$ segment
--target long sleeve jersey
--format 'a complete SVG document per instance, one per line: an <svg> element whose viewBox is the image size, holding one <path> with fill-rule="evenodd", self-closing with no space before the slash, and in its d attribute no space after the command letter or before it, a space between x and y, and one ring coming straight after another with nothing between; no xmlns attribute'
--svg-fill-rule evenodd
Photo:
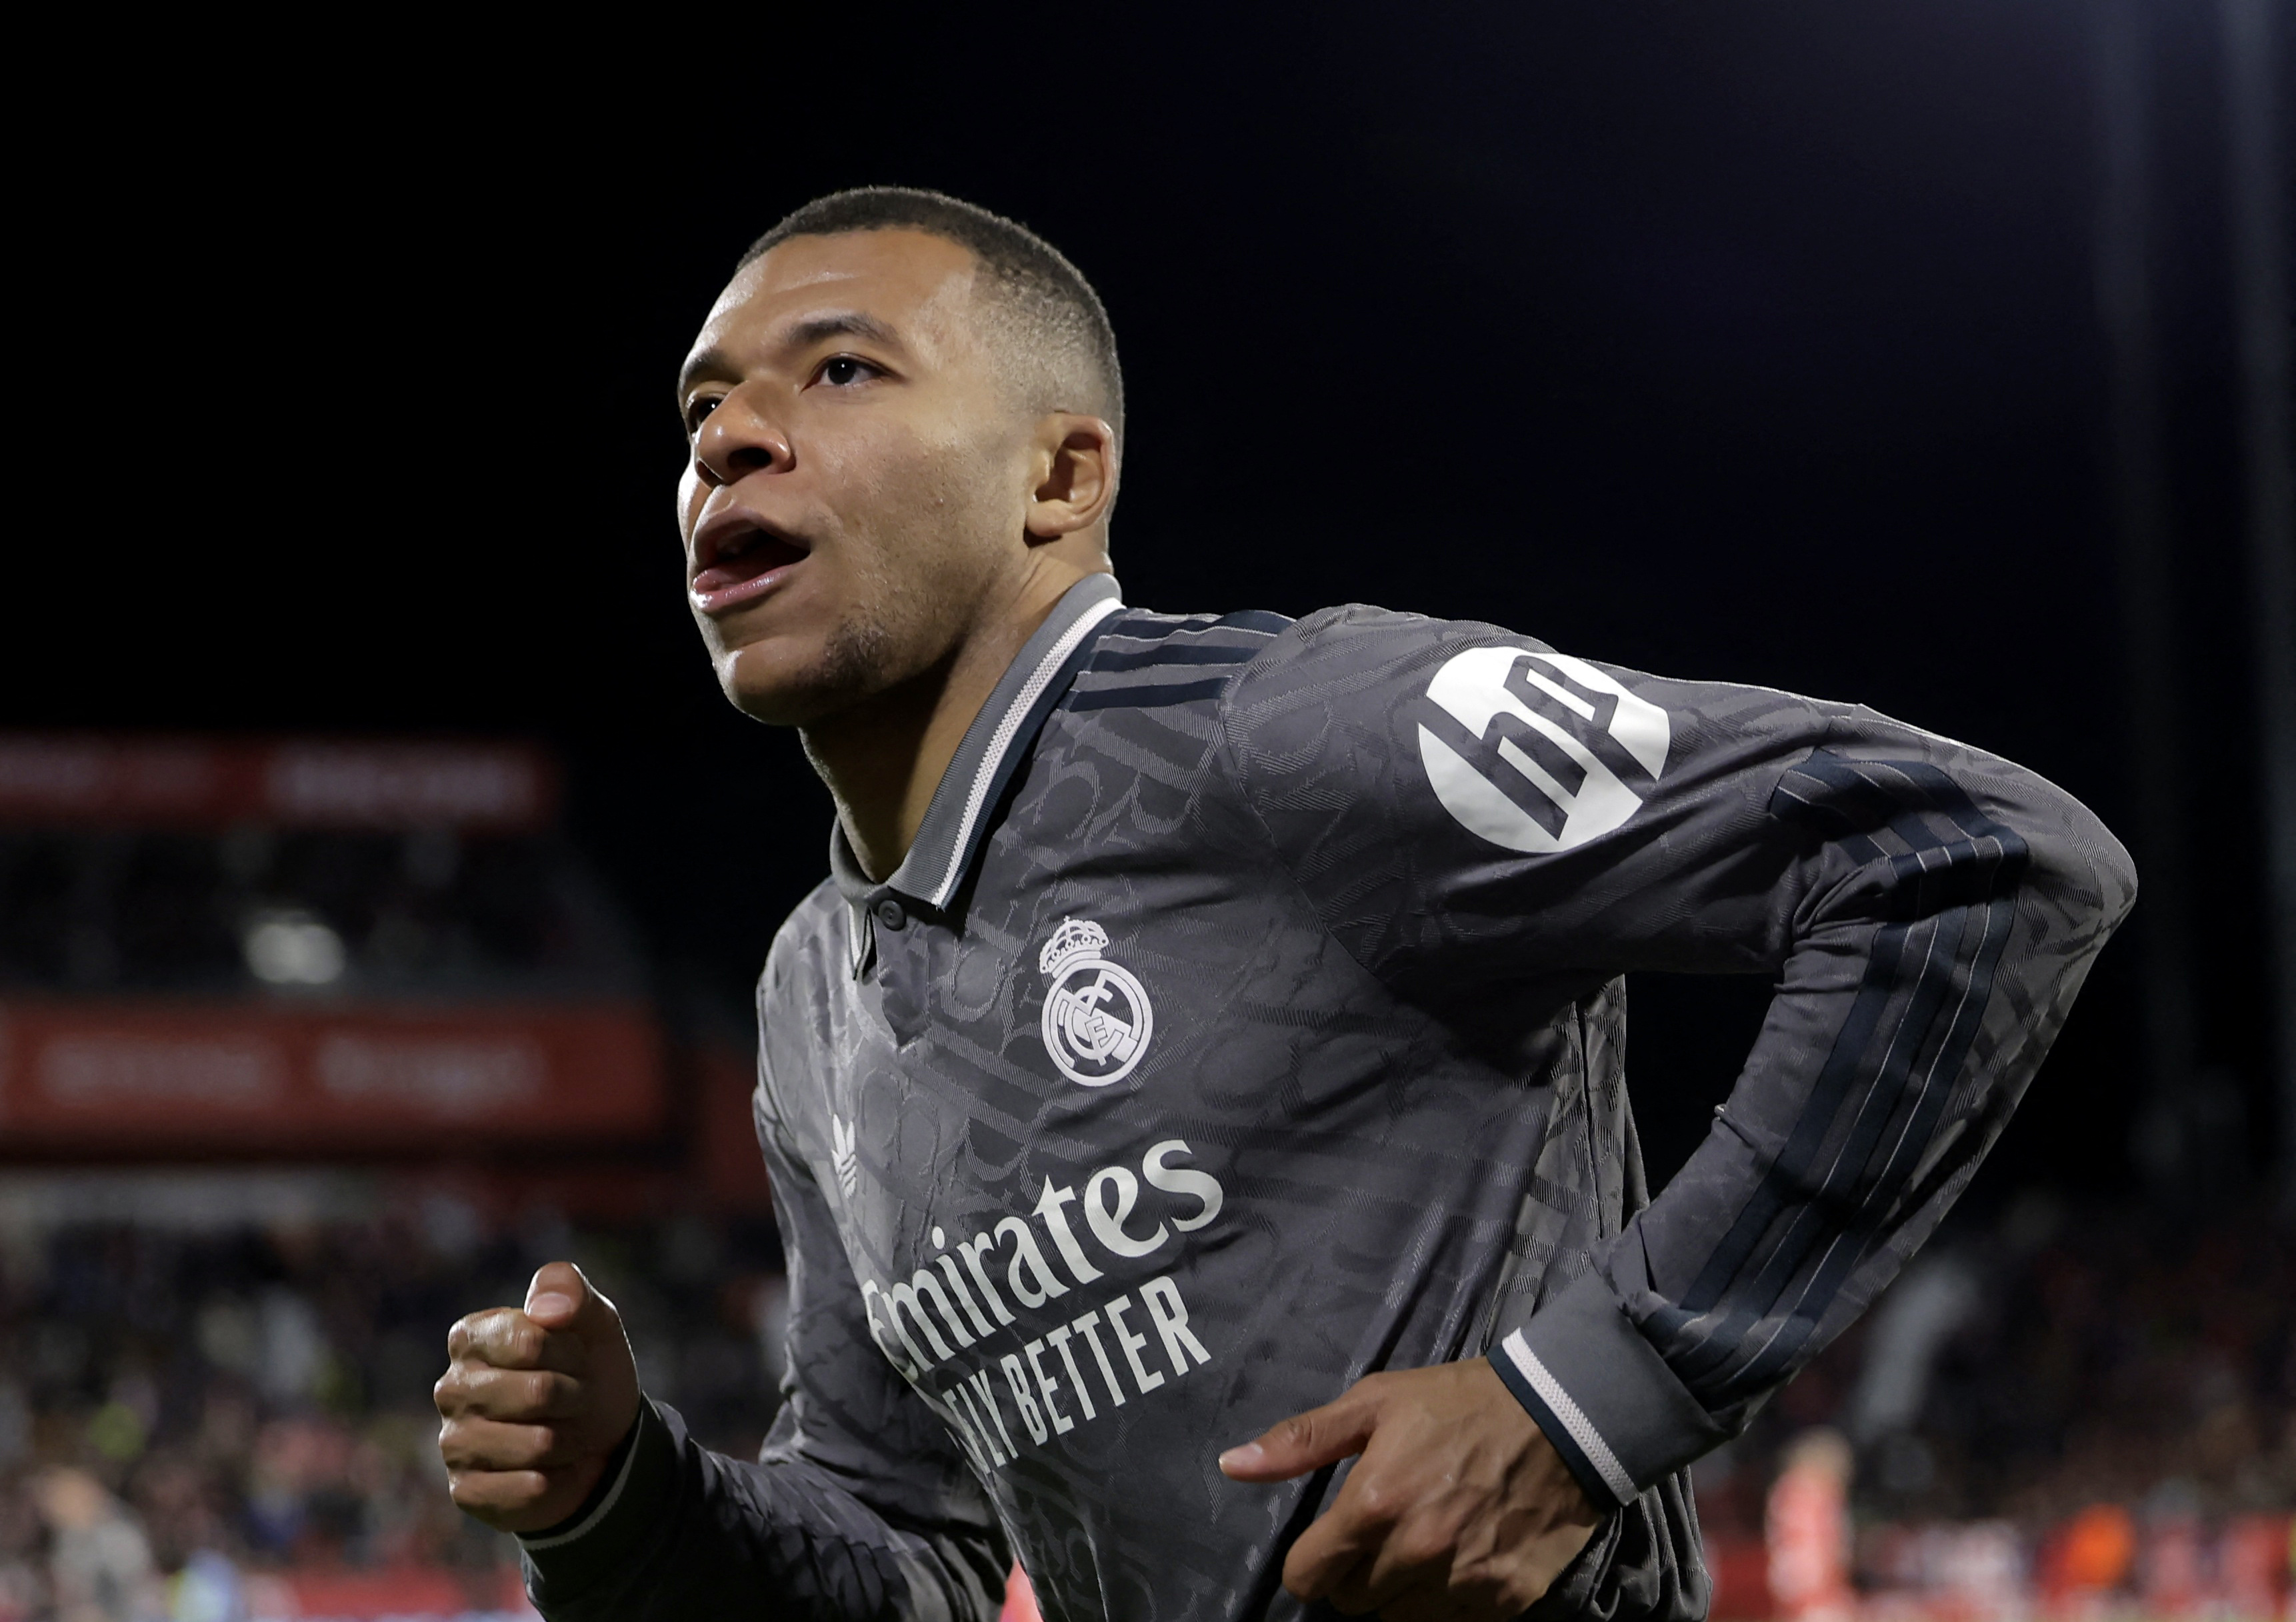
<svg viewBox="0 0 2296 1622"><path fill-rule="evenodd" d="M1279 1579L1288 1545L1332 1501L1345 1466L1274 1487L1228 1482L1215 1455L1373 1373L1487 1355L1608 1517L1539 1614L1695 1618L1709 1598L1685 1467L1728 1437L1883 1287L1962 1190L2042 1059L2094 955L2134 897L2128 856L2083 806L2026 770L1859 708L1591 663L1505 629L1349 606L1308 616L1165 617L1123 607L1107 576L1079 583L1025 647L969 732L900 870L873 884L832 836L832 874L781 930L760 983L758 1126L788 1253L791 1307L785 1408L758 1461L712 1454L652 1402L592 1507L528 1547L531 1593L552 1622L732 1616L990 1618L1014 1554L1054 1622L1192 1622L1301 1615ZM1623 975L1633 971L1767 974L1776 989L1761 1033L1703 1143L1655 1200L1645 1190L1627 1097Z"/></svg>

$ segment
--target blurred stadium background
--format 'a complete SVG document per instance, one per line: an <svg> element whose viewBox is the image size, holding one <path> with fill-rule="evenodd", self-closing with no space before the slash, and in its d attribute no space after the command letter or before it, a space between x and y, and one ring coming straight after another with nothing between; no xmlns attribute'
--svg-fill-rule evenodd
<svg viewBox="0 0 2296 1622"><path fill-rule="evenodd" d="M443 1327L477 1305L519 1301L538 1261L570 1253L610 1288L644 1350L647 1386L680 1403L719 1446L754 1451L772 1414L779 1253L750 1127L741 1033L663 1025L625 922L558 823L555 763L532 745L0 735L0 1123L9 1158L0 1208L0 1614L194 1618L521 1614L514 1552L445 1499L428 1389L443 1366Z"/></svg>
<svg viewBox="0 0 2296 1622"><path fill-rule="evenodd" d="M1386 6L1338 0L1308 14L1177 4L1149 18L1065 16L1057 53L1021 17L771 18L765 45L694 45L654 75L636 23L597 61L546 61L536 45L376 25L356 54L106 26L57 70L102 103L28 126L20 172L23 431L0 610L0 1622L524 1618L511 1551L444 1499L427 1394L456 1315L520 1298L533 1266L570 1253L623 1305L647 1381L720 1448L753 1448L773 1414L779 1250L749 1127L746 988L778 921L820 874L829 807L795 748L726 709L686 623L669 520L671 370L737 252L782 209L838 184L939 184L1037 225L1096 280L1125 343L1131 437L1116 561L1135 602L1299 612L1349 598L1508 624L1592 658L1857 699L2030 763L2093 804L2134 849L2145 889L2022 1110L1945 1231L1869 1315L1697 1477L1723 1622L2060 1622L2289 1618L2296 1442L2296 590L2290 578L2285 0L1921 0L1901 6ZM1761 1014L1764 986L1635 977L1635 1105L1655 1180L1686 1157Z"/></svg>

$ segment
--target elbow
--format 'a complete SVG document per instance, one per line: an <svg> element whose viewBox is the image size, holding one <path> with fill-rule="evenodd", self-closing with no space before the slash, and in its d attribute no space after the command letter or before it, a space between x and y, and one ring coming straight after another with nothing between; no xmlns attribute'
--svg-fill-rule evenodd
<svg viewBox="0 0 2296 1622"><path fill-rule="evenodd" d="M2108 849L2103 861L2100 887L2107 928L2116 928L2133 906L2138 889L2135 864L2125 847L2108 832L2103 835Z"/></svg>
<svg viewBox="0 0 2296 1622"><path fill-rule="evenodd" d="M2065 919L2081 921L2096 930L2099 940L2120 926L2135 903L2137 886L2136 866L2127 848L2088 808L2069 796L2059 796L2044 816L2021 818L2028 846L2027 889Z"/></svg>

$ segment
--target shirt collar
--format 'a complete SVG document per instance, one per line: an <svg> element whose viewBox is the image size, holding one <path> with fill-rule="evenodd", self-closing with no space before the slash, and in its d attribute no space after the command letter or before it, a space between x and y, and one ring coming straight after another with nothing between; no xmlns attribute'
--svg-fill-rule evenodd
<svg viewBox="0 0 2296 1622"><path fill-rule="evenodd" d="M1041 726L1069 685L1106 619L1122 608L1118 583L1111 574L1093 574L1070 587L1016 655L967 729L931 801L915 841L895 873L881 887L865 878L839 824L832 823L830 854L832 872L839 891L855 914L857 961L865 954L866 903L889 889L938 911L945 909L968 871L999 797L1029 752Z"/></svg>

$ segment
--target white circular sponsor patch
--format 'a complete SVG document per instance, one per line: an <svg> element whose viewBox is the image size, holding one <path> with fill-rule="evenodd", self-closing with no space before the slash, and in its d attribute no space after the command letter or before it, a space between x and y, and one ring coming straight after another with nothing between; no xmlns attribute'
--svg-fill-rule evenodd
<svg viewBox="0 0 2296 1622"><path fill-rule="evenodd" d="M1109 943L1105 930L1089 920L1064 920L1040 953L1040 970L1050 977L1041 1020L1041 1033L1049 1056L1066 1078L1090 1088L1109 1085L1131 1073L1144 1054L1153 1030L1152 1009L1145 988L1133 973L1103 955Z"/></svg>
<svg viewBox="0 0 2296 1622"><path fill-rule="evenodd" d="M1470 831L1505 848L1538 855L1570 849L1613 831L1632 816L1663 769L1670 741L1669 716L1590 664L1564 655L1504 646L1471 648L1448 660L1431 680L1426 697L1455 725L1421 724L1417 736L1429 782L1446 810Z"/></svg>

